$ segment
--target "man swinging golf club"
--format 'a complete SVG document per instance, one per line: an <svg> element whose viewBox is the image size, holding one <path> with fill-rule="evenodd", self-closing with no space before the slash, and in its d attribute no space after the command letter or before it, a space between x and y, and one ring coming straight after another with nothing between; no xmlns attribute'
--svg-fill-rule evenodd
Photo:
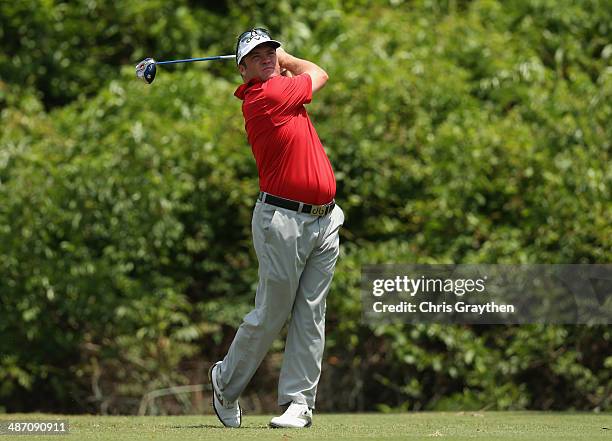
<svg viewBox="0 0 612 441"><path fill-rule="evenodd" d="M324 346L324 325L326 301L339 251L339 230L344 221L344 214L334 200L336 184L332 167L304 106L328 80L326 72L315 64L290 55L281 48L281 43L272 39L265 29L255 28L241 34L237 41L236 62L244 82L234 93L241 101L246 130L259 173L260 193L253 212L252 231L254 246L259 264L259 281L255 297L255 308L245 316L224 359L211 366L209 374L213 389L213 406L220 421L227 427L240 427L242 415L238 400L286 321L290 319L278 389L278 404L289 407L282 415L271 420L270 427L298 428L311 426Z"/></svg>

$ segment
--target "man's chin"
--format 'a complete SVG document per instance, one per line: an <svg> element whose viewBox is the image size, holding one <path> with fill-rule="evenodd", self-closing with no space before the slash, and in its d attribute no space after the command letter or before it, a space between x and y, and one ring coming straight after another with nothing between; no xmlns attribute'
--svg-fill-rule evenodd
<svg viewBox="0 0 612 441"><path fill-rule="evenodd" d="M262 81L265 81L271 78L279 75L278 73L273 70L268 72L263 72L261 76L260 77Z"/></svg>

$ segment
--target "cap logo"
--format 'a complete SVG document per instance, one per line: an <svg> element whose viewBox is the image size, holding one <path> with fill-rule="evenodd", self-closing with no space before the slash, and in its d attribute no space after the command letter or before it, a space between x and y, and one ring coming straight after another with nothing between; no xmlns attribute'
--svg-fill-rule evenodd
<svg viewBox="0 0 612 441"><path fill-rule="evenodd" d="M253 40L258 40L264 38L269 38L269 36L266 30L260 28L256 28L249 31L245 32L241 38L241 42L243 42L246 44L250 43Z"/></svg>

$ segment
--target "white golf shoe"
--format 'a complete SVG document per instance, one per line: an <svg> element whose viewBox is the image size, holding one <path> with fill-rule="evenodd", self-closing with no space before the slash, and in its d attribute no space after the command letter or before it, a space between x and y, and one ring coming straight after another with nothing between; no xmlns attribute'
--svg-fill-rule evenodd
<svg viewBox="0 0 612 441"><path fill-rule="evenodd" d="M312 410L305 404L291 403L287 410L281 416L272 418L272 419L269 425L273 428L303 428L310 427L312 423Z"/></svg>
<svg viewBox="0 0 612 441"><path fill-rule="evenodd" d="M217 384L218 369L217 368L220 363L220 361L213 364L209 371L209 379L211 383L213 392L213 407L217 416L224 426L228 427L237 428L241 426L242 411L238 402L238 400L231 402L227 401L223 396Z"/></svg>

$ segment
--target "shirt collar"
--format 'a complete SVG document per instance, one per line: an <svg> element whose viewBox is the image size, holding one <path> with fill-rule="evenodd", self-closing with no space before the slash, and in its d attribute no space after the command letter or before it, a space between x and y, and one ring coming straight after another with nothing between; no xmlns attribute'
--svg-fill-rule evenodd
<svg viewBox="0 0 612 441"><path fill-rule="evenodd" d="M253 78L246 83L244 83L238 87L234 93L235 96L240 99L243 100L245 99L245 95L248 88L249 88L257 83L261 83L262 81L258 78Z"/></svg>

